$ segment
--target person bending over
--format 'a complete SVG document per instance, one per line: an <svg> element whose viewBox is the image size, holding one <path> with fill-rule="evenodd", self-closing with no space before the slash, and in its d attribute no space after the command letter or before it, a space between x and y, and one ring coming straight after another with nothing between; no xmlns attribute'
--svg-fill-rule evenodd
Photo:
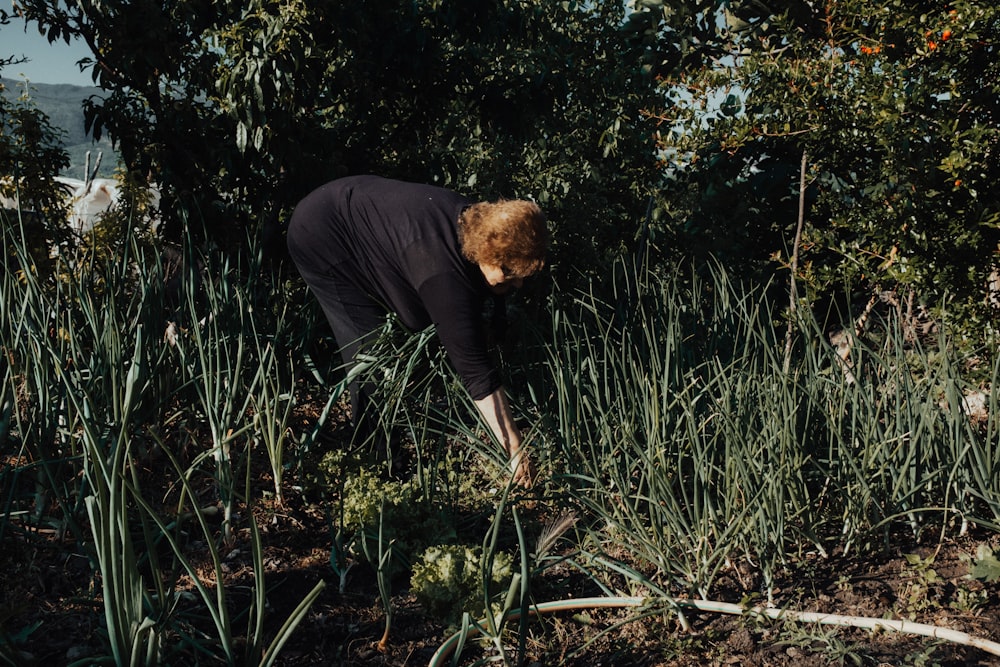
<svg viewBox="0 0 1000 667"><path fill-rule="evenodd" d="M289 252L300 273L324 311L349 371L360 353L373 339L389 312L394 312L408 329L418 332L433 323L448 356L496 439L505 447L517 484L532 486L536 472L530 456L522 447L522 436L514 421L498 369L493 366L481 317L486 298L501 298L543 267L549 238L544 214L535 203L523 200L475 202L444 188L365 175L338 179L316 189L297 205L290 221L287 238ZM373 434L369 389L355 380L349 386L355 439Z"/></svg>

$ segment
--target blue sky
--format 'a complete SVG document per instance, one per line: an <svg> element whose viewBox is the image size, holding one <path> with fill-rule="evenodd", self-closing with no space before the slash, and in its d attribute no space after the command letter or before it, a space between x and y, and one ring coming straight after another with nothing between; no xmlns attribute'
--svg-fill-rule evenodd
<svg viewBox="0 0 1000 667"><path fill-rule="evenodd" d="M92 85L89 70L82 74L75 62L91 55L87 47L80 43L69 45L60 40L51 45L38 31L34 24L30 25L25 33L25 23L15 17L10 24L0 26L0 58L6 59L12 56L30 58L29 62L4 67L0 73L5 78L20 80L26 78L33 83L57 84Z"/></svg>

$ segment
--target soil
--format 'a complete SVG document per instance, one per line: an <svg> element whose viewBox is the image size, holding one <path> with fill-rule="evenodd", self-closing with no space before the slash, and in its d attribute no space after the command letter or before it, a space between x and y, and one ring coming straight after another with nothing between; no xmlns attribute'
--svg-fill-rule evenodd
<svg viewBox="0 0 1000 667"><path fill-rule="evenodd" d="M687 610L682 623L675 613L653 612L636 619L636 610L582 610L543 616L528 623L525 665L689 667L695 665L788 666L837 665L998 665L1000 657L967 646L919 636L758 619ZM269 622L274 632L320 580L327 584L280 654L276 664L293 667L328 665L425 666L454 630L425 612L410 593L405 577L393 582L394 619L384 652L376 648L386 623L373 570L362 563L351 569L343 593L330 563L330 533L323 505L307 499L293 473L287 480L283 505L263 493L271 482L265 471L260 471L253 515L262 536ZM775 606L803 611L912 620L1000 641L1000 585L971 578L968 557L982 543L1000 551L997 535L985 533L941 540L938 534L919 543L909 535L893 536L874 553L802 558L773 589ZM101 590L80 547L50 531L7 531L0 560L0 636L16 647L18 665L64 665L103 653ZM248 606L254 573L246 527L224 551L226 591L237 608ZM568 567L548 569L532 587L538 601L601 595L586 575ZM750 574L735 569L722 575L712 593L716 601L762 603ZM185 552L212 581L207 545L192 542ZM524 520L542 526L556 510L536 502ZM465 647L462 665L492 654L474 640ZM189 655L173 659L169 664L218 664Z"/></svg>

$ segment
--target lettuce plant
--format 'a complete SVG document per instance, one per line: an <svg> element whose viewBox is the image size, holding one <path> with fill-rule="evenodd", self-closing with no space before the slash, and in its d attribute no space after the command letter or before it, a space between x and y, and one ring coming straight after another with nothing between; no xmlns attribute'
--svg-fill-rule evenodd
<svg viewBox="0 0 1000 667"><path fill-rule="evenodd" d="M485 612L482 594L482 552L481 548L462 545L439 545L428 547L414 566L411 581L411 591L422 606L431 614L450 624L457 624L465 611L476 619ZM499 587L508 583L512 576L513 557L504 552L496 552L491 573L491 582Z"/></svg>

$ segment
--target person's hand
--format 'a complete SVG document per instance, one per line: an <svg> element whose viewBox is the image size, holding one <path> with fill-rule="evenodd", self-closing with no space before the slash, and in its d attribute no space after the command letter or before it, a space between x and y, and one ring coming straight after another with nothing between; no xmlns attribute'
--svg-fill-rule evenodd
<svg viewBox="0 0 1000 667"><path fill-rule="evenodd" d="M509 468L515 483L523 488L530 488L534 483L536 476L534 465L527 450L522 444L522 436L514 420L506 394L503 387L499 387L490 394L475 401L477 407L497 442L509 455Z"/></svg>
<svg viewBox="0 0 1000 667"><path fill-rule="evenodd" d="M532 459L526 450L522 448L517 451L511 458L510 463L511 470L514 476L514 483L522 487L527 489L532 487L537 477L537 472Z"/></svg>

